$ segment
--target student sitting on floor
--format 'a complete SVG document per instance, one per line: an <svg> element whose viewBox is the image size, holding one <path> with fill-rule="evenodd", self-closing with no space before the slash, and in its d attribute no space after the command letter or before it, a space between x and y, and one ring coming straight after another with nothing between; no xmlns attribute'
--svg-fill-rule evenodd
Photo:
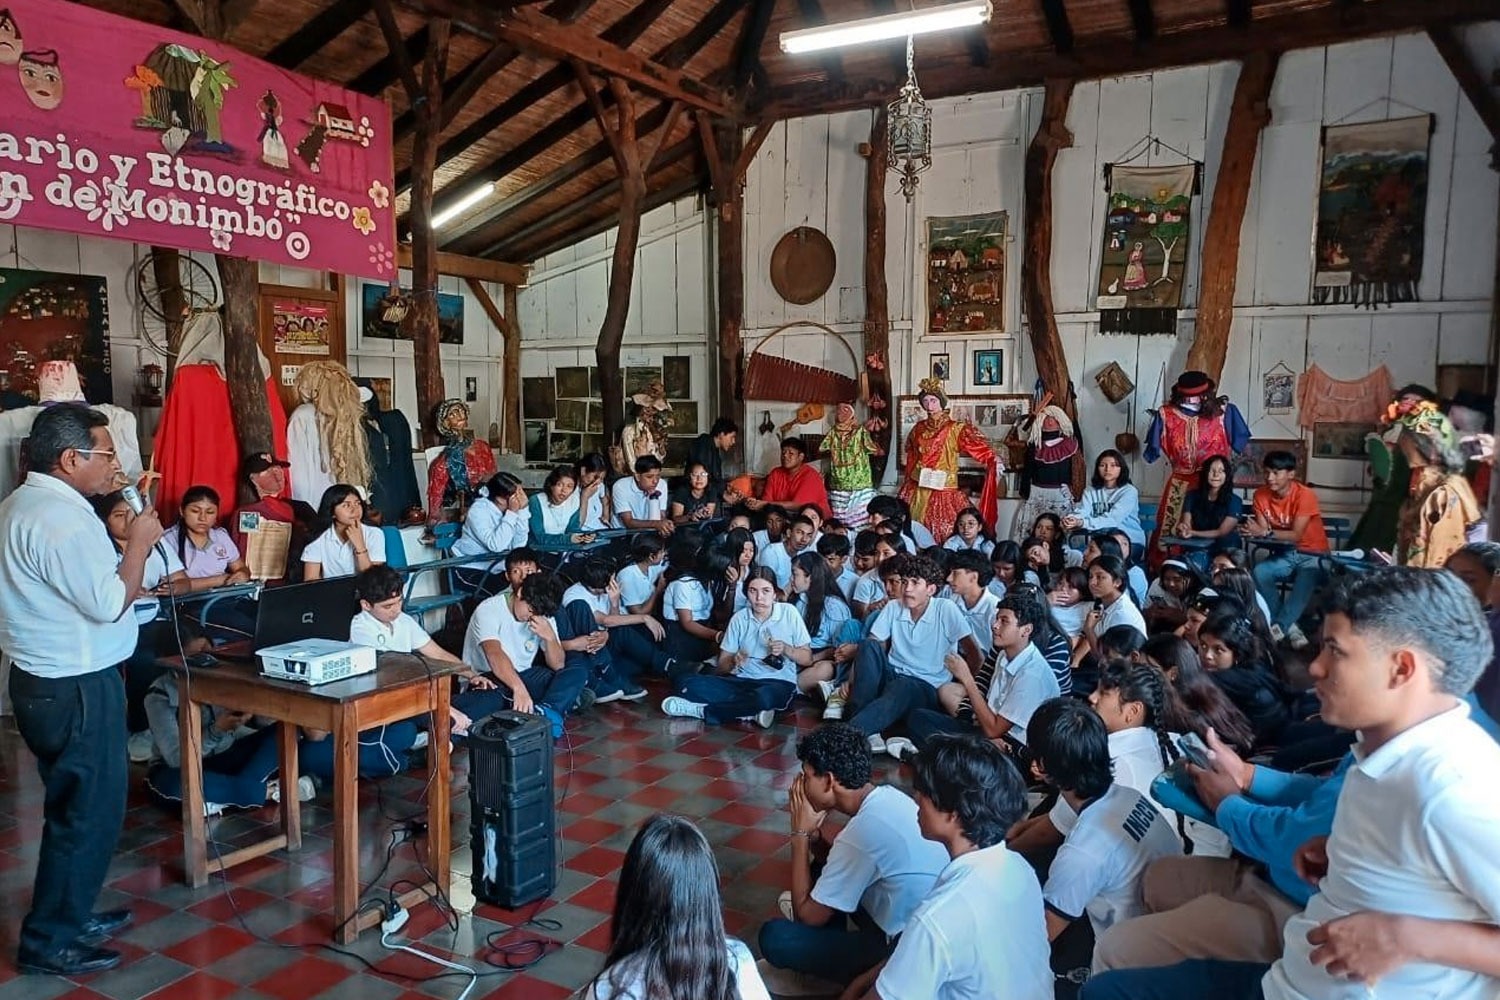
<svg viewBox="0 0 1500 1000"><path fill-rule="evenodd" d="M852 550L851 542L845 535L827 532L815 545L816 552L825 559L846 601L852 602L855 586L858 580L858 574L849 563Z"/></svg>
<svg viewBox="0 0 1500 1000"><path fill-rule="evenodd" d="M661 669L675 688L684 675L699 672L705 661L716 659L723 630L716 628L713 618L715 602L713 589L723 585L730 566L730 555L726 546L711 544L700 547L689 543L674 546L664 577L666 581L662 604L663 617L666 621L663 643L659 655Z"/></svg>
<svg viewBox="0 0 1500 1000"><path fill-rule="evenodd" d="M1318 885L1304 911L1291 917L1284 928L1282 957L1270 965L1248 962L1188 961L1171 967L1107 972L1088 981L1080 995L1088 1000L1142 1000L1213 997L1223 1000L1353 1000L1364 997L1475 1000L1500 995L1500 801L1493 793L1494 775L1500 772L1500 748L1470 717L1463 699L1492 656L1493 641L1479 604L1458 579L1448 572L1390 567L1337 579L1325 594L1321 651L1308 670L1319 688L1326 722L1360 733L1338 802L1331 834L1306 841L1295 854L1297 870Z"/></svg>
<svg viewBox="0 0 1500 1000"><path fill-rule="evenodd" d="M998 598L1003 598L1010 587L1025 580L1022 554L1019 546L1016 542L1007 539L999 541L990 554L992 577L988 587Z"/></svg>
<svg viewBox="0 0 1500 1000"><path fill-rule="evenodd" d="M851 605L857 618L867 621L872 620L885 604L887 596L878 571L881 565L899 553L895 541L871 529L857 533L854 544L855 566L860 575L854 587Z"/></svg>
<svg viewBox="0 0 1500 1000"><path fill-rule="evenodd" d="M463 660L481 673L491 673L497 682L492 705L483 715L508 706L519 712L541 714L551 722L554 738L561 735L563 718L575 705L588 680L588 668L568 664L552 616L559 610L563 589L561 582L550 574L534 573L523 578L515 589L484 600L474 611L466 633ZM532 665L540 648L544 661L542 665Z"/></svg>
<svg viewBox="0 0 1500 1000"><path fill-rule="evenodd" d="M984 525L981 512L976 508L971 506L960 511L954 522L954 533L943 543L943 548L950 551L974 551L987 558L994 548L995 543Z"/></svg>
<svg viewBox="0 0 1500 1000"><path fill-rule="evenodd" d="M957 652L976 670L982 660L966 619L956 603L935 596L944 579L933 561L921 556L901 556L891 561L894 573L902 580L901 602L888 604L870 626L868 636L854 652L847 707L851 724L866 734L875 753L885 750L884 731L919 708L937 709L939 686L954 679L942 657Z"/></svg>
<svg viewBox="0 0 1500 1000"><path fill-rule="evenodd" d="M1032 868L1005 845L1005 831L1023 814L1026 802L1024 783L1012 762L990 742L977 737L939 736L915 758L913 783L918 805L918 822L924 837L944 845L951 859L930 892L910 917L890 959L854 981L843 996L877 1000L956 1000L960 998L1003 998L1007 1000L1052 1000L1054 993L1041 891Z"/></svg>
<svg viewBox="0 0 1500 1000"><path fill-rule="evenodd" d="M772 571L778 589L778 600L792 601L791 580L793 560L810 547L814 528L811 520L804 516L796 515L783 532L781 541L769 544L758 551L756 564Z"/></svg>
<svg viewBox="0 0 1500 1000"><path fill-rule="evenodd" d="M655 815L643 825L630 844L621 870L604 969L588 984L584 1000L641 1000L660 997L702 997L714 1000L770 1000L748 947L725 934L719 893L720 877L713 851L703 834L689 821L678 816Z"/></svg>
<svg viewBox="0 0 1500 1000"><path fill-rule="evenodd" d="M802 767L789 792L792 851L791 889L787 895L791 917L768 920L760 930L761 972L773 994L802 995L821 984L832 994L889 956L909 917L930 890L950 859L940 845L921 836L916 803L897 787L871 783L871 755L864 735L846 725L830 722L799 739L796 751ZM850 818L830 845L826 862L815 878L811 853L813 839L822 837L825 818L833 810ZM803 977L814 977L827 983L808 983Z"/></svg>
<svg viewBox="0 0 1500 1000"><path fill-rule="evenodd" d="M1047 595L1053 617L1069 640L1070 646L1081 638L1085 621L1093 605L1092 595L1088 587L1088 572L1082 567L1070 566L1053 576Z"/></svg>
<svg viewBox="0 0 1500 1000"><path fill-rule="evenodd" d="M579 600L588 607L597 626L608 629L608 646L616 666L625 675L633 678L654 670L658 649L665 635L665 628L653 615L641 613L629 613L623 607L621 590L611 563L605 558L596 556L586 560L578 570L577 581L564 592L563 603L565 608Z"/></svg>
<svg viewBox="0 0 1500 1000"><path fill-rule="evenodd" d="M779 505L774 504L763 507L762 514L763 529L752 532L757 554L769 546L781 542L791 516L787 510Z"/></svg>
<svg viewBox="0 0 1500 1000"><path fill-rule="evenodd" d="M744 585L749 606L732 617L722 639L717 672L710 674L696 674L683 678L678 694L663 700L662 709L669 716L699 718L715 725L749 717L764 729L773 725L776 714L788 708L796 694L797 668L811 663L810 638L802 618L791 605L776 602L775 580L770 570L758 566L750 571Z"/></svg>
<svg viewBox="0 0 1500 1000"><path fill-rule="evenodd" d="M950 562L947 581L951 596L969 623L971 632L983 656L987 656L992 648L992 629L994 616L1001 600L987 589L993 573L987 560L977 549L954 552Z"/></svg>
<svg viewBox="0 0 1500 1000"><path fill-rule="evenodd" d="M799 690L809 696L821 690L821 685L833 683L837 669L837 651L842 642L846 626L852 621L852 613L824 559L814 552L806 551L794 558L791 576L794 605L802 617L810 635L811 661L808 667L799 671L797 679Z"/></svg>
<svg viewBox="0 0 1500 1000"><path fill-rule="evenodd" d="M1118 922L1142 912L1140 880L1145 868L1156 859L1180 855L1183 843L1149 798L1135 789L1114 780L1105 724L1090 707L1072 698L1058 698L1041 706L1030 720L1027 743L1035 769L1055 788L1076 818L1051 864L1043 890L1048 936L1054 940L1073 922L1087 914L1096 935Z"/></svg>
<svg viewBox="0 0 1500 1000"><path fill-rule="evenodd" d="M953 679L939 688L938 695L942 710L918 709L909 718L910 739L897 737L889 741L886 749L898 758L926 744L935 734L974 732L1011 747L1024 746L1027 724L1037 707L1059 694L1055 674L1033 640L1046 612L1039 600L1022 593L1012 593L998 605L992 628L992 650L978 670L973 672L962 656L950 655L945 664Z"/></svg>
<svg viewBox="0 0 1500 1000"><path fill-rule="evenodd" d="M618 570L616 578L620 592L620 603L624 612L634 615L654 615L658 599L665 587L664 579L666 544L661 536L649 534L635 536L631 545L629 563Z"/></svg>

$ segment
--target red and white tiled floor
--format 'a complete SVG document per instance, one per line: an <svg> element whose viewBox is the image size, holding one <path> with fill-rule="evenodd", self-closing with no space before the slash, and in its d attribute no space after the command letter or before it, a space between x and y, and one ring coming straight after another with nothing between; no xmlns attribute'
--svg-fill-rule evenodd
<svg viewBox="0 0 1500 1000"><path fill-rule="evenodd" d="M751 944L790 880L785 793L796 771L795 739L818 720L816 710L804 704L766 731L745 723L720 728L662 716L656 706L664 692L654 683L646 703L601 705L569 720L567 743L559 742L555 774L561 867L552 897L515 913L475 903L469 887L467 755L454 754L453 893L457 931L431 903L416 908L402 935L426 949L486 972L470 998L566 998L598 972L608 943L609 919L623 855L639 823L660 811L694 818L714 846L721 872L727 930ZM469 980L461 975L432 979L437 967L381 947L376 931L367 931L345 956L316 945L331 943L332 819L325 794L303 806L304 846L294 854L282 852L245 864L196 891L183 882L179 814L153 801L142 787L143 769L133 766L129 814L99 908L132 907L136 923L112 944L127 955L119 969L78 980L16 975L14 956L19 923L28 905L41 826L42 794L33 761L8 719L0 723L0 899L0 1000L138 1000L145 997L178 1000L412 1000L457 997ZM392 830L417 809L426 784L426 771L418 770L360 787L362 880L374 880L381 871ZM273 806L209 821L218 843L231 846L279 816ZM388 869L367 892L380 896L400 879L419 874L418 843L398 845ZM500 971L506 959L495 947L545 940L547 956L522 972ZM877 780L896 778L896 762L878 758ZM533 916L555 922L544 929L525 925Z"/></svg>

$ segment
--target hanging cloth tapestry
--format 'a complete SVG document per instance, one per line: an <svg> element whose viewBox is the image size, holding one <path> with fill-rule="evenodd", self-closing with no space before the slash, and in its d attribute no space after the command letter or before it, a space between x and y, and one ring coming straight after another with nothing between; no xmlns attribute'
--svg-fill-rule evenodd
<svg viewBox="0 0 1500 1000"><path fill-rule="evenodd" d="M1390 370L1383 364L1355 380L1336 380L1313 364L1300 376L1298 386L1299 426L1310 430L1318 423L1344 423L1381 424L1386 401L1395 395Z"/></svg>
<svg viewBox="0 0 1500 1000"><path fill-rule="evenodd" d="M1168 167L1138 167L1116 166L1110 171L1108 212L1103 235L1103 250L1097 300L1101 333L1175 334L1185 272L1191 202L1198 166L1192 163Z"/></svg>
<svg viewBox="0 0 1500 1000"><path fill-rule="evenodd" d="M1316 304L1350 304L1374 307L1382 303L1416 301L1422 268L1425 209L1428 180L1428 147L1433 121L1431 114L1380 122L1326 127L1323 133L1323 154L1316 233L1316 266L1312 295Z"/></svg>

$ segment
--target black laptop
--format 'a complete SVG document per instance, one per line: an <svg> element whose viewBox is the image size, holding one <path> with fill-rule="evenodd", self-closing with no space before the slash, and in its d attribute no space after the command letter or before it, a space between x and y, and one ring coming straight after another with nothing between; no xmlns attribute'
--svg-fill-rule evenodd
<svg viewBox="0 0 1500 1000"><path fill-rule="evenodd" d="M261 592L252 650L257 651L268 647L311 638L348 641L351 621L360 608L355 592L355 576L343 576L313 582L265 588Z"/></svg>

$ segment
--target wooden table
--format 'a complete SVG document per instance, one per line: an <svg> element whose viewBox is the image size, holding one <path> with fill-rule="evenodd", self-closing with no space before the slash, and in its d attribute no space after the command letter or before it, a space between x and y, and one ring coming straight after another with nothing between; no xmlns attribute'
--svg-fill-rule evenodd
<svg viewBox="0 0 1500 1000"><path fill-rule="evenodd" d="M337 941L348 944L381 919L377 910L355 916L360 896L357 799L359 731L426 713L431 718L427 765L432 773L427 799L428 866L436 880L397 897L406 909L450 887L450 763L449 759L451 675L462 668L403 654L381 653L376 672L313 687L262 676L258 660L224 661L213 667L186 669L178 656L162 662L187 678L181 685L180 714L183 831L187 879L194 888L205 885L210 874L281 849L296 850L301 847L301 821L298 797L297 727L328 731L334 743L334 913ZM281 833L209 860L204 816L201 706L207 704L229 707L280 721ZM250 657L248 643L222 649L220 654Z"/></svg>

